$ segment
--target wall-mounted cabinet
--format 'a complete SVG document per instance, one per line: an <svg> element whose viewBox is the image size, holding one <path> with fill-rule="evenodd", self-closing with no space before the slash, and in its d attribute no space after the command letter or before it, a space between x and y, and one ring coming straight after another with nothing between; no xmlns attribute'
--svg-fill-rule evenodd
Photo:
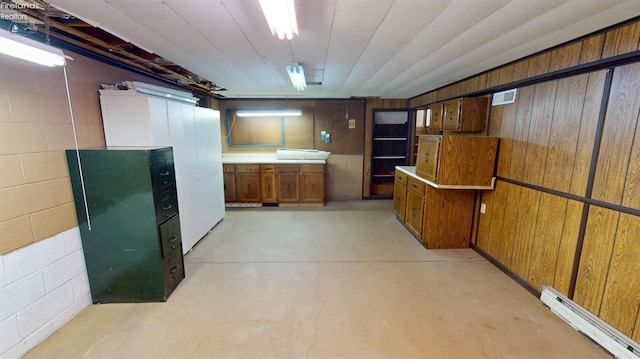
<svg viewBox="0 0 640 359"><path fill-rule="evenodd" d="M418 153L416 164L416 174L438 185L477 186L490 186L493 181L493 176L498 144L498 137L476 136L444 135L424 135L419 137Z"/></svg>
<svg viewBox="0 0 640 359"><path fill-rule="evenodd" d="M435 103L428 106L429 118L425 125L429 129L433 130L470 132L483 131L486 127L487 120L488 116L489 102L487 97L465 97L454 99L443 102Z"/></svg>
<svg viewBox="0 0 640 359"><path fill-rule="evenodd" d="M409 143L410 129L409 112L405 110L381 110L374 111L373 126L373 134L371 164L371 187L373 196L390 198L393 194L394 187L393 183L395 168L397 166L407 165L409 160Z"/></svg>

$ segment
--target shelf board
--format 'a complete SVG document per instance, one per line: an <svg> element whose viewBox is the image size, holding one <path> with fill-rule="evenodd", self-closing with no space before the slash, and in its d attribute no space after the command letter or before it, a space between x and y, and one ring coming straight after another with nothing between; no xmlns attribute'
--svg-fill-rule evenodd
<svg viewBox="0 0 640 359"><path fill-rule="evenodd" d="M373 159L406 159L406 156L374 156Z"/></svg>
<svg viewBox="0 0 640 359"><path fill-rule="evenodd" d="M372 139L375 141L405 141L408 139L405 137L376 137Z"/></svg>

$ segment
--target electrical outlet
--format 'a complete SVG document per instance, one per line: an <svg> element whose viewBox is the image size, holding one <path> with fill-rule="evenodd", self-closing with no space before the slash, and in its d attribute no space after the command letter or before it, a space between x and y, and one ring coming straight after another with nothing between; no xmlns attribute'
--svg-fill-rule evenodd
<svg viewBox="0 0 640 359"><path fill-rule="evenodd" d="M480 208L480 212L481 214L485 214L486 210L486 205L485 203L481 203Z"/></svg>

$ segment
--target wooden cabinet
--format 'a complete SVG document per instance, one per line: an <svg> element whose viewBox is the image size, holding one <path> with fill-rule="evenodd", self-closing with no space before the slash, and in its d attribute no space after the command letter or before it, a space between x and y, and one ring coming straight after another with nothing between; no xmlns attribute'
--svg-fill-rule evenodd
<svg viewBox="0 0 640 359"><path fill-rule="evenodd" d="M467 131L471 132L478 131L483 131L486 127L489 105L488 97L465 97L432 104L429 106L430 116L430 121L425 125L430 129L449 131Z"/></svg>
<svg viewBox="0 0 640 359"><path fill-rule="evenodd" d="M238 201L245 202L257 203L261 202L261 195L260 190L261 182L259 169L259 165L255 164L236 164L236 174L237 196Z"/></svg>
<svg viewBox="0 0 640 359"><path fill-rule="evenodd" d="M301 167L302 197L300 202L308 204L323 204L325 201L325 185L324 181L325 177L324 171L326 166L318 164L303 164Z"/></svg>
<svg viewBox="0 0 640 359"><path fill-rule="evenodd" d="M277 203L278 201L276 188L277 184L276 177L276 165L272 164L265 164L260 166L261 190L262 202L270 204Z"/></svg>
<svg viewBox="0 0 640 359"><path fill-rule="evenodd" d="M457 248L467 248L470 243L472 228L476 190L465 189L461 190L449 189L437 189L426 185L425 204L423 218L423 229L420 238L426 248L432 249Z"/></svg>
<svg viewBox="0 0 640 359"><path fill-rule="evenodd" d="M236 176L235 165L231 164L223 164L223 174L224 190L225 202L230 203L237 202L237 195Z"/></svg>
<svg viewBox="0 0 640 359"><path fill-rule="evenodd" d="M406 200L407 188L407 181L408 175L400 171L395 171L394 188L394 212L400 221L404 223L405 219Z"/></svg>
<svg viewBox="0 0 640 359"><path fill-rule="evenodd" d="M409 177L407 182L405 220L405 224L407 227L417 238L421 238L423 224L423 213L425 205L425 183L413 177Z"/></svg>
<svg viewBox="0 0 640 359"><path fill-rule="evenodd" d="M416 174L438 185L479 186L490 186L493 180L493 176L498 143L497 137L476 136L444 135L424 135L419 138L418 157L416 161Z"/></svg>
<svg viewBox="0 0 640 359"><path fill-rule="evenodd" d="M294 164L287 164L285 165L277 165L278 177L278 187L279 203L283 204L290 203L300 203L300 165Z"/></svg>
<svg viewBox="0 0 640 359"><path fill-rule="evenodd" d="M185 276L182 250L181 221L179 216L172 148L154 148L156 149L116 150L97 149L87 150L67 150L66 154L91 292L93 303L143 302L165 301ZM82 166L82 178L78 164L78 155Z"/></svg>

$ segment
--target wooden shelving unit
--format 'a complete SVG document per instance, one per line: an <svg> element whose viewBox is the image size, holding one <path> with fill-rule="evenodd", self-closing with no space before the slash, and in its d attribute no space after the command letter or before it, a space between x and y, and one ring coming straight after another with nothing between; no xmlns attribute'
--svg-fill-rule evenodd
<svg viewBox="0 0 640 359"><path fill-rule="evenodd" d="M373 126L373 133L371 165L371 182L372 196L378 198L391 198L393 195L393 183L395 172L395 166L407 165L409 162L410 126L409 111L405 110L378 110L374 111Z"/></svg>

